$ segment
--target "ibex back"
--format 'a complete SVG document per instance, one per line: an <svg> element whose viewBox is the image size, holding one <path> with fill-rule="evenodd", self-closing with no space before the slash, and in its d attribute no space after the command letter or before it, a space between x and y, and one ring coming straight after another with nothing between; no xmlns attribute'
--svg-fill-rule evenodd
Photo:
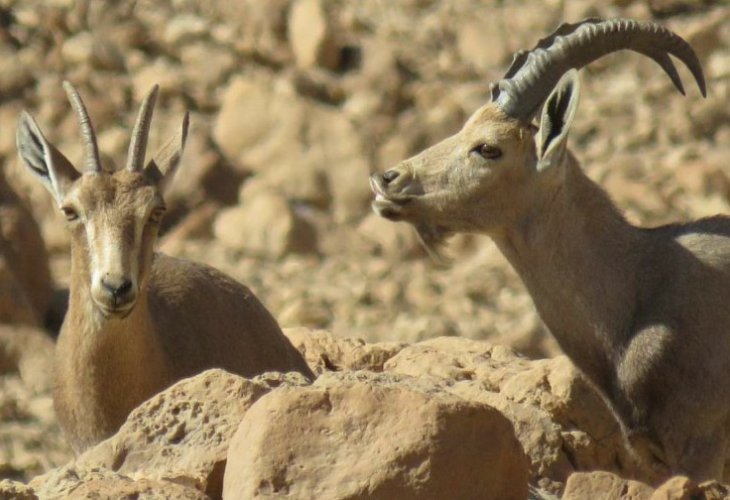
<svg viewBox="0 0 730 500"><path fill-rule="evenodd" d="M425 244L434 252L452 232L480 232L489 235L521 276L543 320L565 352L598 389L614 411L633 450L652 467L654 478L682 472L698 480L722 477L730 421L730 218L721 216L651 229L636 228L625 220L602 189L588 178L565 145L577 105L579 88L576 70L605 54L620 49L633 49L658 61L681 91L681 84L668 53L686 63L704 95L704 79L696 55L684 40L659 25L625 20L590 20L573 25L564 25L532 51L519 53L504 79L492 87L492 100L474 113L460 132L382 174L371 176L375 210L386 218L414 223ZM531 122L543 104L537 128Z"/></svg>
<svg viewBox="0 0 730 500"><path fill-rule="evenodd" d="M33 119L26 111L22 114L17 135L18 149L27 166L44 184L64 213L71 236L72 265L69 308L57 343L54 403L61 425L77 452L115 433L135 406L176 381L216 366L247 377L267 371L298 371L308 376L312 375L299 352L290 343L268 311L247 288L212 268L154 253L153 248L165 207L163 195L179 163L187 132L187 114L178 141L171 142L161 155L143 165L147 138L158 87L153 88L142 105L132 136L126 168L115 171L102 168L92 125L80 96L69 83L64 85L80 119L85 145L85 171L81 174L44 136Z"/></svg>

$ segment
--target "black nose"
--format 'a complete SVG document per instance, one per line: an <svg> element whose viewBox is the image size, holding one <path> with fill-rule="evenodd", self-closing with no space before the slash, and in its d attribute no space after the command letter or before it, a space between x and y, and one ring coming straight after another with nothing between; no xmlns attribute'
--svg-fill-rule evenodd
<svg viewBox="0 0 730 500"><path fill-rule="evenodd" d="M102 279L102 286L116 298L124 297L127 293L131 291L132 286L132 282L129 280L121 280L121 281Z"/></svg>
<svg viewBox="0 0 730 500"><path fill-rule="evenodd" d="M396 179L400 174L397 170L388 170L382 174L382 179L383 179L385 183L389 183Z"/></svg>

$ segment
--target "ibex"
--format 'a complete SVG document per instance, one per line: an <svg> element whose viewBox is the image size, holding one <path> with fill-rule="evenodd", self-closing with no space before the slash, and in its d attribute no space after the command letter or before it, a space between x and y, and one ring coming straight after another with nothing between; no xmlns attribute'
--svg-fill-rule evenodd
<svg viewBox="0 0 730 500"><path fill-rule="evenodd" d="M696 479L722 478L730 419L730 217L716 216L689 223L650 228L635 227L626 221L605 192L585 175L566 143L578 103L579 85L576 70L611 52L626 48L643 54L658 62L683 94L683 88L669 53L685 63L705 96L705 84L701 66L692 48L682 38L654 22L591 19L575 24L564 24L531 51L518 53L503 79L492 86L491 100L475 112L459 132L383 173L371 175L374 210L385 218L413 223L426 246L434 251L454 232L475 232L489 235L523 280L541 317L566 354L597 388L615 413L631 448L660 476L682 472ZM542 104L538 127L531 124Z"/></svg>
<svg viewBox="0 0 730 500"><path fill-rule="evenodd" d="M59 150L46 139L30 113L22 112L16 137L18 150L27 167L41 180L65 216L71 236L71 275L69 307L58 339L55 368L54 408L73 449L80 451L115 433L134 407L176 381L216 366L243 376L253 376L265 371L297 371L313 377L303 358L283 334L274 318L249 289L211 267L155 253L153 249L165 207L163 196L177 170L187 134L188 118L186 113L179 142L172 140L157 157L144 164L148 133L157 93L156 85L142 103L132 134L126 167L115 171L102 167L94 130L82 99L68 82L63 84L82 127L85 169L81 174Z"/></svg>

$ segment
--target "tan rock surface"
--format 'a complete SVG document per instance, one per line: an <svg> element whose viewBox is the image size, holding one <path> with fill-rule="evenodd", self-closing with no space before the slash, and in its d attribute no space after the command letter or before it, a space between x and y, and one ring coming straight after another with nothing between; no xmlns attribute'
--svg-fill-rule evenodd
<svg viewBox="0 0 730 500"><path fill-rule="evenodd" d="M311 369L317 374L329 371L358 370L382 371L384 363L393 356L407 344L399 342L388 342L369 344L360 339L348 338L337 338L325 330L316 330L300 327L298 328L284 328L283 332L297 349L302 353Z"/></svg>
<svg viewBox="0 0 730 500"><path fill-rule="evenodd" d="M0 325L0 374L11 373L18 373L24 383L29 389L39 392L48 392L52 388L53 382L52 365L53 359L54 343L46 332L32 327Z"/></svg>
<svg viewBox="0 0 730 500"><path fill-rule="evenodd" d="M205 500L211 498L203 493L193 488L175 482L142 478L135 479L103 468L88 468L69 465L55 470L43 477L43 481L34 480L30 483L39 498L52 500L59 499L94 499L113 500L125 498L156 500L172 500L176 499L193 500Z"/></svg>
<svg viewBox="0 0 730 500"><path fill-rule="evenodd" d="M469 402L449 394L442 388L422 380L410 380L406 377L365 372L352 372L341 374L324 374L310 387L279 389L262 398L245 416L231 444L224 481L224 498L231 499L285 495L295 498L435 498L523 499L527 493L527 461L512 431L510 422L490 406Z"/></svg>
<svg viewBox="0 0 730 500"><path fill-rule="evenodd" d="M624 479L609 472L578 472L571 475L566 485L563 500L573 500L596 499L602 498L620 500L648 500L652 498L653 488L641 482Z"/></svg>
<svg viewBox="0 0 730 500"><path fill-rule="evenodd" d="M274 387L281 385L304 384L306 379L297 374L266 374L249 380L215 369L182 381L150 399L132 412L117 434L78 457L74 466L80 469L104 468L127 476L138 475L151 479L168 480L193 487L215 498L220 497L228 442L235 432L243 415L257 399Z"/></svg>
<svg viewBox="0 0 730 500"><path fill-rule="evenodd" d="M385 363L385 371L415 376L433 376L441 378L450 385L450 391L464 398L489 404L503 412L513 423L516 434L531 462L531 481L556 493L574 470L606 469L630 475L642 474L625 447L617 422L602 400L567 358L562 356L547 360L534 361L519 357L507 347L453 337L444 337L425 341L405 347Z"/></svg>

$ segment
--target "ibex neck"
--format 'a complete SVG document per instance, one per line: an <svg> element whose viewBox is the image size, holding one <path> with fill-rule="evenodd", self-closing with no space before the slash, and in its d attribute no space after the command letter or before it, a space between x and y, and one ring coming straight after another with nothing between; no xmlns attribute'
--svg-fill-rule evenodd
<svg viewBox="0 0 730 500"><path fill-rule="evenodd" d="M72 252L72 277L70 291L69 309L63 324L56 353L56 365L58 384L56 398L61 411L72 412L65 418L77 421L78 425L110 432L119 427L129 412L149 394L155 392L164 386L165 367L158 337L149 313L146 290L140 290L136 305L125 318L104 317L93 304L88 273L77 255ZM84 408L84 414L76 414L74 408Z"/></svg>
<svg viewBox="0 0 730 500"><path fill-rule="evenodd" d="M629 328L635 302L639 264L643 250L642 234L624 219L602 189L585 176L578 165L572 160L563 173L565 177L548 192L542 190L532 212L526 215L520 225L494 238L499 247L520 275L530 292L542 318L566 353L588 374L598 377L611 366L623 341L622 337Z"/></svg>

